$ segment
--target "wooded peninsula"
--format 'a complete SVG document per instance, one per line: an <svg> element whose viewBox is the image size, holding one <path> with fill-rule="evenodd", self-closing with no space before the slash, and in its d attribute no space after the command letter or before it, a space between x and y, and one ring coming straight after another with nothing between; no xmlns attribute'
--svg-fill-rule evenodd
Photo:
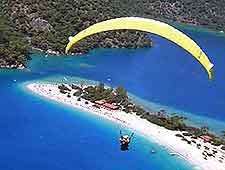
<svg viewBox="0 0 225 170"><path fill-rule="evenodd" d="M103 103L107 104L106 106L110 108L115 109L121 110L127 113L135 114L141 118L146 120L157 125L164 127L167 129L172 130L181 131L186 132L181 135L177 135L185 140L185 136L190 136L193 140L203 136L208 136L211 141L211 145L218 146L222 145L221 149L225 150L225 131L223 131L223 135L221 136L216 135L211 132L208 127L200 127L200 128L188 125L185 121L185 117L180 116L176 113L168 113L164 110L156 111L149 111L142 106L136 103L129 97L127 92L125 88L121 86L116 87L115 89L111 88L105 87L104 83L100 83L94 86L82 87L72 83L69 87L63 84L59 85L58 87L61 93L65 95L70 99L72 95L77 97L77 100L85 99L86 100L93 103L96 103L95 107L100 107ZM76 90L76 92L72 94L71 93L72 90ZM186 140L189 144L191 141Z"/></svg>

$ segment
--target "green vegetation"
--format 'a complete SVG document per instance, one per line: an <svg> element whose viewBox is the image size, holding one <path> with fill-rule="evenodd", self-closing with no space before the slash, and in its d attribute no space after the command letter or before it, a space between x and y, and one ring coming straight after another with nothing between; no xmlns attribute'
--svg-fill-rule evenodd
<svg viewBox="0 0 225 170"><path fill-rule="evenodd" d="M134 14L151 18L156 18L164 20L175 21L182 23L186 23L196 25L200 25L210 29L217 30L221 30L225 31L225 0L147 0L149 1L143 0L127 0L123 1L117 0L119 5L117 6L129 6L129 10ZM135 6L135 9L131 8Z"/></svg>
<svg viewBox="0 0 225 170"><path fill-rule="evenodd" d="M95 102L97 100L104 100L109 103L117 103L115 104L119 105L124 102L128 99L126 90L122 87L121 86L115 89L115 92L113 89L109 88L105 88L103 83L99 83L99 84L93 87L94 86L89 86L83 89L82 98L83 98L92 102Z"/></svg>
<svg viewBox="0 0 225 170"><path fill-rule="evenodd" d="M72 88L77 91L72 95L77 96L79 100L84 99L93 103L98 100L103 100L108 103L118 106L118 109L122 110L127 113L133 113L139 116L143 119L145 119L152 123L166 128L167 129L172 130L183 131L183 135L178 134L177 136L181 137L185 140L184 136L189 136L193 139L196 139L202 135L206 135L212 137L212 144L216 146L225 145L225 140L221 137L217 136L214 134L210 133L209 128L204 126L200 128L193 127L185 124L185 118L177 115L176 113L168 114L165 110L161 110L157 112L150 112L145 109L141 106L136 104L129 99L126 89L124 87L120 86L114 89L110 88L106 88L103 83L100 83L95 86L88 86L84 88L73 84L69 87L62 84L58 86L61 93L66 94L70 94ZM186 141L189 142L191 141Z"/></svg>
<svg viewBox="0 0 225 170"><path fill-rule="evenodd" d="M141 118L146 119L152 123L156 124L160 126L162 126L170 130L181 130L181 131L185 130L186 125L185 124L183 121L183 118L179 116L161 116L157 114L143 114L142 113Z"/></svg>
<svg viewBox="0 0 225 170"><path fill-rule="evenodd" d="M101 0L96 1L90 0L82 1L74 0L76 1L64 0L19 0L21 1L13 0L2 0L0 4L2 11L1 16L5 16L10 22L14 23L13 31L25 36L29 42L20 41L19 47L29 44L32 47L38 48L46 51L49 50L56 53L64 53L65 47L68 42L68 37L75 34L94 23L108 19L123 16L129 16L129 11L124 8L118 8L115 3L117 2ZM115 32L110 32L92 36L80 42L71 52L79 54L86 52L91 49L96 48L140 48L151 47L151 41L145 33L133 31L113 31ZM20 57L19 53L22 49L17 48L17 50L11 49L4 44L4 48L8 51L15 51L8 54L4 54L3 60L9 59L11 61L11 57L15 58L13 52L17 56L25 61L28 59L24 56Z"/></svg>
<svg viewBox="0 0 225 170"><path fill-rule="evenodd" d="M224 131L222 131L224 141L225 139L225 129Z"/></svg>
<svg viewBox="0 0 225 170"><path fill-rule="evenodd" d="M63 91L70 91L72 90L65 85L63 84L61 85L59 85L58 88Z"/></svg>
<svg viewBox="0 0 225 170"><path fill-rule="evenodd" d="M64 48L68 41L68 37L75 34L93 24L97 22L112 18L126 16L140 16L148 18L154 18L162 20L176 21L184 23L188 23L196 25L202 25L206 27L218 30L224 30L225 26L225 0L219 0L148 0L115 0L111 1L107 0L84 0L86 1L73 0L75 1L67 0L0 0L0 7L1 11L0 16L4 16L4 23L1 18L0 57L0 66L26 64L27 58L27 50L31 47L39 48L45 51L49 49L60 53L64 53ZM117 31L94 35L81 41L72 52L77 53L83 53L94 48L127 48L150 47L152 44L150 39L146 37L145 33L133 31ZM3 30L3 27L8 28Z"/></svg>
<svg viewBox="0 0 225 170"><path fill-rule="evenodd" d="M15 31L12 23L9 22L7 18L0 16L0 67L16 68L21 67L21 68L25 65L26 65L28 57L29 57L29 47L27 39L24 36L24 35Z"/></svg>
<svg viewBox="0 0 225 170"><path fill-rule="evenodd" d="M223 150L225 150L225 145L224 145L220 148Z"/></svg>

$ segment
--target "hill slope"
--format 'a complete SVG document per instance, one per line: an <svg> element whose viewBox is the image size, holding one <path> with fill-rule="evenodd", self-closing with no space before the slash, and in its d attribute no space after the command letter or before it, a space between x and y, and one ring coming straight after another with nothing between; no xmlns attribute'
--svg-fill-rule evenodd
<svg viewBox="0 0 225 170"><path fill-rule="evenodd" d="M17 65L21 64L25 65L27 60L27 52L31 46L45 50L50 49L59 53L63 53L65 46L68 42L67 38L72 35L74 35L80 31L97 22L112 18L126 16L140 16L149 18L168 19L174 21L206 26L210 28L221 30L225 27L225 0L219 0L138 0L84 0L86 1L78 0L19 0L3 0L0 2L1 14L7 22L1 22L0 31L1 32L0 39L0 65ZM145 33L133 31L117 31L115 32L111 32L99 34L88 38L80 42L72 51L76 53L82 53L94 48L108 48L112 47L117 48L128 48L151 47L152 44L150 39L145 34ZM17 39L17 41L12 42L13 39ZM12 30L10 33L7 29ZM5 29L2 27L8 27ZM11 44L14 44L13 48Z"/></svg>

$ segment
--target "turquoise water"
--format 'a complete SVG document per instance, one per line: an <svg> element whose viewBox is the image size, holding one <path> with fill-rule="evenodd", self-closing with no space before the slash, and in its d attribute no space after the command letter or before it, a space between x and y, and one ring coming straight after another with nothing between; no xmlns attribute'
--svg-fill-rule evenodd
<svg viewBox="0 0 225 170"><path fill-rule="evenodd" d="M79 81L85 79L104 82L111 86L124 85L135 98L146 106L157 110L165 108L171 112L178 112L189 117L189 122L200 126L207 124L210 128L218 133L225 128L225 90L224 83L225 43L224 37L205 32L195 32L187 29L187 33L200 43L215 65L215 78L214 82L209 82L207 75L199 64L187 53L177 46L156 36L152 36L154 41L154 47L150 49L129 50L125 49L100 49L91 51L88 55L78 57L68 56L53 57L38 53L32 55L32 60L29 65L29 69L21 71L12 71L4 70L0 71L1 92L0 105L1 110L0 119L0 131L1 135L0 146L0 169L9 170L15 169L26 170L47 169L51 170L94 169L132 169L187 170L193 169L191 165L182 159L170 156L166 150L152 141L147 140L137 133L128 152L121 152L118 143L119 130L130 131L120 126L94 116L88 113L73 109L58 103L50 101L32 94L23 89L24 83L32 81L64 82ZM156 154L150 154L151 149L156 150Z"/></svg>
<svg viewBox="0 0 225 170"><path fill-rule="evenodd" d="M202 66L190 55L182 49L170 42L156 36L150 35L153 39L154 43L154 47L150 49L126 50L128 49L100 49L91 51L89 54L79 57L69 57L64 58L60 57L56 58L50 57L40 59L38 54L33 55L33 60L30 65L32 72L43 77L55 74L61 75L76 76L88 79L100 81L107 83L111 86L123 85L127 88L129 92L145 100L145 104L154 109L166 108L170 112L177 112L188 117L189 122L195 125L202 126L208 125L213 132L220 133L225 129L225 75L224 65L225 61L225 40L224 36L214 34L204 31L203 32L186 29L185 33L194 38L208 55L215 66L215 78L212 82L208 80L208 76Z"/></svg>
<svg viewBox="0 0 225 170"><path fill-rule="evenodd" d="M192 166L186 162L179 158L171 157L166 150L154 143L148 141L137 133L133 139L129 152L121 152L118 140L120 128L124 131L129 132L129 130L88 113L77 110L43 98L26 92L24 88L24 81L37 79L41 78L28 72L11 72L7 71L0 74L1 84L1 94L0 105L1 109L0 120L0 131L1 135L0 146L0 169L9 170L15 169L28 170L52 169L57 170L92 169L96 170L103 169L135 169L155 169L166 170L173 169L177 170L181 169L185 170L189 170ZM152 155L150 152L153 148L157 153ZM13 80L17 80L15 83Z"/></svg>

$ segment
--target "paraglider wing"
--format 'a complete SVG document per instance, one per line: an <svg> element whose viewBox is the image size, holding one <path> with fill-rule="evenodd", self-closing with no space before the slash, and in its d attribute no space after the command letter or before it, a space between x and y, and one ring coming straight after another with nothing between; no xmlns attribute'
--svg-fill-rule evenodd
<svg viewBox="0 0 225 170"><path fill-rule="evenodd" d="M67 39L70 41L74 38L71 36Z"/></svg>
<svg viewBox="0 0 225 170"><path fill-rule="evenodd" d="M209 79L213 79L213 64L211 63L206 55L201 49L193 40L183 33L171 26L165 23L157 21L152 19L148 19L136 17L122 17L124 18L119 18L108 20L95 24L80 32L72 38L70 38L70 41L67 46L65 51L67 54L73 45L74 45L80 40L91 35L102 32L114 30L124 30L122 29L137 30L152 33L158 35L167 39L173 42L181 47L187 51L199 61L203 66L206 70L209 76Z"/></svg>

